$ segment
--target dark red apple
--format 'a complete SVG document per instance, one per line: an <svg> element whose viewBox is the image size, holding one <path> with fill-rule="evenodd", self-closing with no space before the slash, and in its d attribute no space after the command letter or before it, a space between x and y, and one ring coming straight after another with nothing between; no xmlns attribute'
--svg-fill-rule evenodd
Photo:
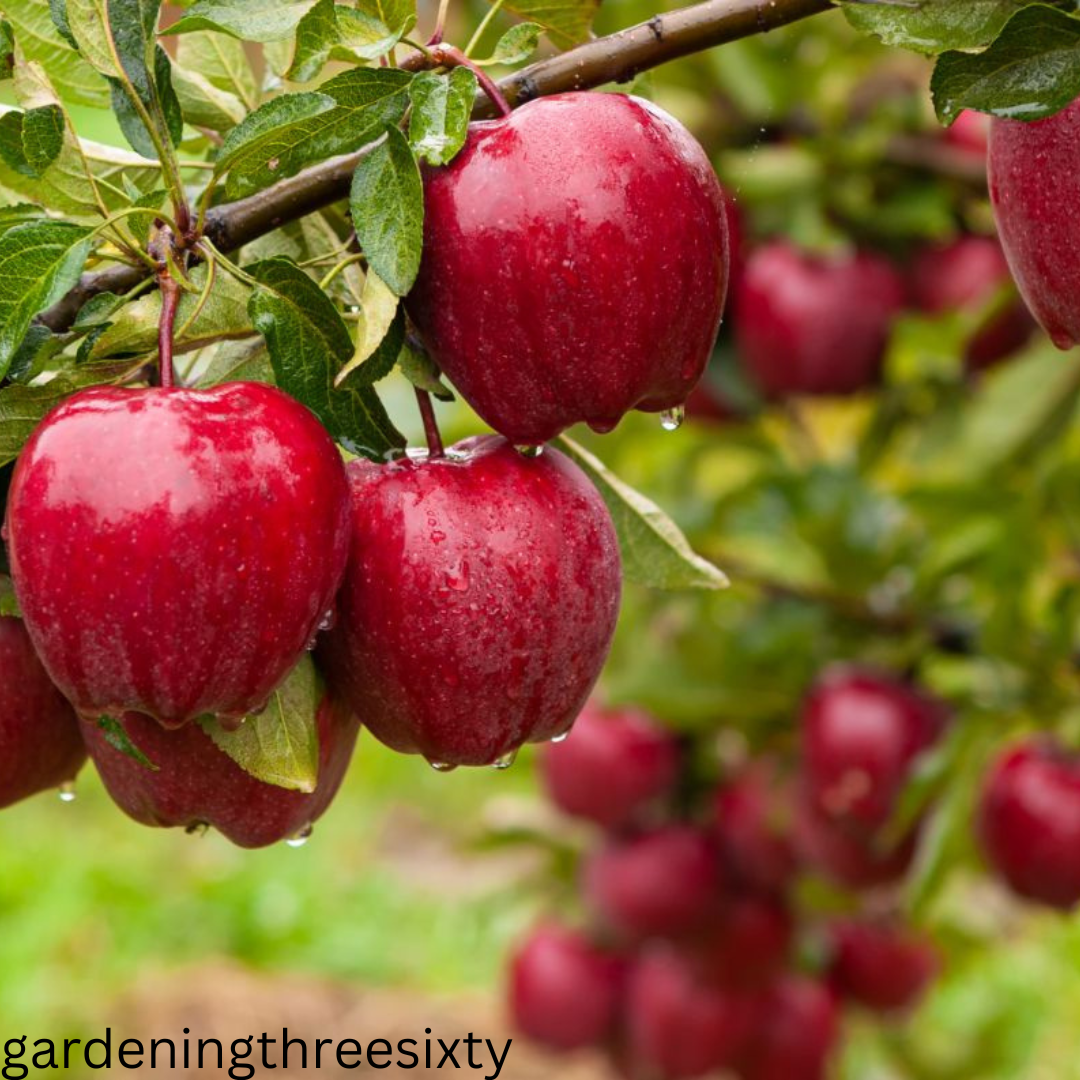
<svg viewBox="0 0 1080 1080"><path fill-rule="evenodd" d="M889 822L902 792L911 775L915 759L935 742L944 727L943 706L902 682L874 671L838 666L827 671L813 687L804 704L800 717L805 791L818 815L866 838Z"/></svg>
<svg viewBox="0 0 1080 1080"><path fill-rule="evenodd" d="M622 1004L627 963L621 958L598 948L581 933L556 926L544 926L535 931L511 961L509 989L511 1012L516 1025L526 1037L553 1049L566 1051L602 1046L615 1032Z"/></svg>
<svg viewBox="0 0 1080 1080"><path fill-rule="evenodd" d="M21 619L0 616L0 809L46 789L58 787L74 779L86 756L75 712L49 679L36 654Z"/></svg>
<svg viewBox="0 0 1080 1080"><path fill-rule="evenodd" d="M706 976L719 985L740 990L756 990L768 985L783 971L790 953L794 935L794 924L790 911L782 902L772 898L748 894L731 898L712 927L692 948Z"/></svg>
<svg viewBox="0 0 1080 1080"><path fill-rule="evenodd" d="M881 1012L890 1012L909 1009L919 1001L937 973L939 966L938 954L930 942L921 936L892 925L847 920L836 923L831 929L834 955L830 972L832 983L839 993L870 1009Z"/></svg>
<svg viewBox="0 0 1080 1080"><path fill-rule="evenodd" d="M916 850L917 832L913 832L896 843L888 845L879 837L864 838L856 835L833 819L819 816L811 805L804 804L797 819L796 836L800 858L807 867L849 889L864 890L893 884L904 876L911 864Z"/></svg>
<svg viewBox="0 0 1080 1080"><path fill-rule="evenodd" d="M721 189L703 149L678 122L649 102L619 94L576 92L529 101L506 118L473 123L464 149L450 165L425 174L425 244L420 276L407 302L409 311L437 363L482 418L514 444L540 444L581 420L601 431L611 430L630 409L657 412L681 407L702 374L717 334L728 277L728 243Z"/></svg>
<svg viewBox="0 0 1080 1080"><path fill-rule="evenodd" d="M613 840L593 854L585 865L583 877L584 894L590 907L618 934L634 940L657 936L676 937L700 931L714 919L722 906L722 882L719 857L714 842L706 833L689 825L670 825L629 839Z"/></svg>
<svg viewBox="0 0 1080 1080"><path fill-rule="evenodd" d="M590 820L610 829L630 824L643 810L669 792L676 781L679 767L678 743L672 734L643 712L630 708L606 710L591 702L576 720L571 733L565 741L544 748L541 759L541 774L549 797L563 812Z"/></svg>
<svg viewBox="0 0 1080 1080"><path fill-rule="evenodd" d="M824 1080L829 1073L829 1063L839 1037L839 1011L835 998L828 988L808 978L792 975L779 982L760 1002L746 1051L740 1064L739 1073L746 1080Z"/></svg>
<svg viewBox="0 0 1080 1080"><path fill-rule="evenodd" d="M1048 741L1033 741L1015 746L1000 756L986 777L978 813L978 831L986 860L1019 896L1067 911L1080 902L1080 759Z"/></svg>
<svg viewBox="0 0 1080 1080"><path fill-rule="evenodd" d="M80 712L92 718L137 710L173 727L210 713L236 719L258 710L311 643L330 609L343 573L348 543L348 488L339 451L311 412L275 387L238 382L209 390L92 388L72 396L50 413L36 430L19 459L8 498L7 525L13 580L30 635L52 679Z"/></svg>
<svg viewBox="0 0 1080 1080"><path fill-rule="evenodd" d="M356 717L326 696L318 711L319 769L317 788L308 794L256 780L224 753L198 723L167 731L148 717L129 712L120 722L131 743L156 767L156 771L112 746L98 725L88 720L82 723L83 736L91 757L113 801L132 819L147 826L193 829L211 825L241 848L258 848L291 838L302 837L331 804L347 770L360 726Z"/></svg>
<svg viewBox="0 0 1080 1080"><path fill-rule="evenodd" d="M965 355L968 368L981 370L1014 353L1032 336L1035 324L1023 303L1015 294L1007 263L998 241L993 237L968 235L945 244L927 246L915 256L910 278L912 298L918 309L931 314L962 310L980 315L1007 287L1013 298L988 318L969 341Z"/></svg>
<svg viewBox="0 0 1080 1080"><path fill-rule="evenodd" d="M1028 307L1059 348L1067 349L1080 342L1080 296L1074 284L1080 279L1080 224L1074 211L1080 199L1080 98L1052 117L1032 122L994 118L991 122L988 161L989 189L998 231L1012 274Z"/></svg>
<svg viewBox="0 0 1080 1080"><path fill-rule="evenodd" d="M441 459L407 458L386 466L354 461L349 470L353 500L353 544L334 629L324 636L323 656L329 680L381 742L400 752L417 753L439 766L493 764L529 741L542 742L567 733L592 690L610 647L620 602L621 568L617 540L609 512L596 489L570 459L549 447L540 457L524 457L503 439L489 435L460 443Z"/></svg>
<svg viewBox="0 0 1080 1080"><path fill-rule="evenodd" d="M960 112L954 121L945 131L945 138L948 143L960 149L983 156L987 154L991 119L987 114L965 109Z"/></svg>
<svg viewBox="0 0 1080 1080"><path fill-rule="evenodd" d="M854 393L876 382L893 319L904 304L904 282L887 260L866 252L822 256L802 252L781 240L756 250L746 262L738 289L733 294L733 315L736 343L741 360L761 390L769 397L804 394L837 395Z"/></svg>
<svg viewBox="0 0 1080 1080"><path fill-rule="evenodd" d="M733 1065L743 1048L755 1010L751 1000L699 978L693 966L675 951L660 944L647 950L638 961L630 977L625 1018L628 1059L633 1061L641 1075L663 1080L685 1080L704 1076Z"/></svg>

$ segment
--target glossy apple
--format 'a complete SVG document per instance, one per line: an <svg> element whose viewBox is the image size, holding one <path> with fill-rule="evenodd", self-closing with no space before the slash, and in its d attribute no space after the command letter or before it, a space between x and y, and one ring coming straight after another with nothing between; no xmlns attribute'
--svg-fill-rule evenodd
<svg viewBox="0 0 1080 1080"><path fill-rule="evenodd" d="M866 252L817 255L802 252L781 240L758 249L748 258L732 302L735 338L741 361L766 396L850 394L876 383L892 321L904 303L904 282L887 260Z"/></svg>
<svg viewBox="0 0 1080 1080"><path fill-rule="evenodd" d="M595 703L589 703L575 722L570 735L565 741L545 747L541 757L541 774L547 792L553 803L566 813L589 820L610 829L630 824L646 809L671 790L677 778L679 766L678 743L670 732L641 711L630 708L605 710Z"/></svg>
<svg viewBox="0 0 1080 1080"><path fill-rule="evenodd" d="M716 917L722 905L722 881L719 856L711 836L691 825L669 825L635 837L611 841L592 855L583 870L584 895L589 906L617 933L631 940L658 936L676 937L701 931Z"/></svg>
<svg viewBox="0 0 1080 1080"><path fill-rule="evenodd" d="M52 411L36 430L19 459L8 498L7 526L14 583L32 640L54 682L80 712L93 718L138 710L172 727L209 713L237 719L260 708L310 644L330 609L343 573L348 541L348 488L339 452L311 412L272 386L237 382L210 390L94 388L77 393Z"/></svg>
<svg viewBox="0 0 1080 1080"><path fill-rule="evenodd" d="M514 444L540 444L580 420L603 432L611 429L631 409L657 412L682 406L701 375L717 334L727 283L728 247L721 189L703 149L678 122L647 101L621 95L578 91L529 101L506 118L473 123L464 149L450 165L425 174L425 244L420 276L406 305L434 359L481 417Z"/></svg>
<svg viewBox="0 0 1080 1080"><path fill-rule="evenodd" d="M439 459L407 458L384 466L356 460L349 468L353 502L353 544L334 629L325 635L322 655L330 681L380 741L400 752L421 754L439 766L493 764L528 741L544 742L567 732L588 698L608 653L620 604L621 565L614 527L603 500L579 467L550 447L540 457L526 458L500 437L467 439Z"/></svg>
<svg viewBox="0 0 1080 1080"><path fill-rule="evenodd" d="M808 978L792 975L778 982L760 1003L746 1052L740 1065L739 1073L743 1080L824 1080L829 1074L829 1063L837 1044L839 1032L839 1012L835 998L828 988Z"/></svg>
<svg viewBox="0 0 1080 1080"><path fill-rule="evenodd" d="M1059 347L1066 350L1080 341L1080 294L1074 285L1080 278L1080 226L1074 209L1080 200L1080 98L1053 117L1032 122L994 118L991 122L988 161L989 189L998 231L1012 274L1029 309Z"/></svg>
<svg viewBox="0 0 1080 1080"><path fill-rule="evenodd" d="M930 942L921 936L893 925L845 920L833 925L830 934L834 951L830 974L832 983L839 993L874 1011L893 1012L911 1008L921 999L939 969L938 954Z"/></svg>
<svg viewBox="0 0 1080 1080"><path fill-rule="evenodd" d="M919 309L930 314L961 310L980 316L1006 289L1012 298L982 324L969 341L965 357L968 367L974 370L983 369L1012 354L1024 345L1035 329L1035 324L1023 303L1016 295L1005 257L997 240L993 237L968 235L944 244L927 246L917 254L912 265L910 284L913 302Z"/></svg>
<svg viewBox="0 0 1080 1080"><path fill-rule="evenodd" d="M706 976L719 985L739 990L754 990L763 988L782 972L788 960L794 938L794 923L791 913L785 904L771 897L745 894L731 898L709 930L692 948Z"/></svg>
<svg viewBox="0 0 1080 1080"><path fill-rule="evenodd" d="M985 857L991 866L1019 896L1067 911L1080 902L1080 759L1048 741L1034 741L1013 746L996 760L985 781L978 812L978 832Z"/></svg>
<svg viewBox="0 0 1080 1080"><path fill-rule="evenodd" d="M581 933L556 926L544 926L534 932L513 958L510 970L510 1009L516 1025L526 1037L551 1048L566 1051L601 1046L615 1034L622 1003L627 964L619 957L598 948Z"/></svg>
<svg viewBox="0 0 1080 1080"><path fill-rule="evenodd" d="M74 711L49 679L36 654L21 619L0 616L0 809L49 788L56 788L74 779L86 756Z"/></svg>
<svg viewBox="0 0 1080 1080"><path fill-rule="evenodd" d="M129 712L120 722L129 739L157 768L157 772L113 747L97 724L85 720L81 727L90 755L112 799L131 819L148 826L193 830L211 825L241 848L257 848L303 835L331 804L350 762L360 724L349 711L325 696L318 713L319 771L316 791L307 794L256 780L224 753L198 723L168 731L148 717Z"/></svg>

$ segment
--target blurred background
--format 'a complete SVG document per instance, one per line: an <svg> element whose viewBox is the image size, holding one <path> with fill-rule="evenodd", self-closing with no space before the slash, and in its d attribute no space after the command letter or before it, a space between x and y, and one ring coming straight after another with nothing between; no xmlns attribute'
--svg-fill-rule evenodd
<svg viewBox="0 0 1080 1080"><path fill-rule="evenodd" d="M1003 315L1015 318L1016 295L1000 272L944 301L919 296L927 252L966 237L993 237L983 166L985 132L977 120L946 135L934 122L923 61L854 33L838 12L721 48L642 76L632 88L675 114L704 142L733 201L740 237L733 273L742 274L757 250L778 239L826 258L842 258L856 248L886 258L904 287L868 388L809 396L763 385L744 357L736 310L727 317L711 370L677 434L636 413L605 438L575 432L618 475L654 499L733 580L725 593L658 593L628 586L614 653L597 694L611 706L636 705L676 732L706 781L758 754L793 755L800 702L818 673L835 660L854 660L910 676L951 705L951 730L911 786L909 814L931 808L912 869L886 896L855 896L819 880L800 881L793 899L804 922L883 906L935 941L943 969L920 1005L896 1019L847 1010L838 1075L859 1080L1064 1080L1080 1073L1080 929L1073 919L1022 906L986 878L971 833L974 800L989 757L1012 735L1048 727L1073 744L1080 736L1074 651L1080 599L1080 427L1075 426L1080 362L1025 326L990 358L973 359L972 341ZM443 776L362 736L346 786L305 846L244 853L217 836L147 831L118 814L88 767L71 804L43 795L0 814L0 1012L6 1033L92 1037L110 1023L118 1035L179 1037L182 1027L223 1037L282 1026L317 1037L411 1037L426 1025L441 1033L508 1033L502 985L507 954L541 915L582 922L576 867L599 833L558 813L540 791L531 749L507 772L461 770ZM503 1074L512 1080L552 1074L602 1080L608 1066L588 1054L555 1060L518 1040ZM649 17L656 3L607 0L596 22L601 34ZM802 330L841 354L851 337L821 309ZM110 116L75 108L76 127L89 138L120 141ZM465 41L487 6L454 1L449 40ZM404 383L386 389L395 421L417 438L410 388ZM438 406L447 438L463 437L479 427L462 405ZM501 13L487 34L492 43L511 20ZM812 965L813 929L797 956Z"/></svg>

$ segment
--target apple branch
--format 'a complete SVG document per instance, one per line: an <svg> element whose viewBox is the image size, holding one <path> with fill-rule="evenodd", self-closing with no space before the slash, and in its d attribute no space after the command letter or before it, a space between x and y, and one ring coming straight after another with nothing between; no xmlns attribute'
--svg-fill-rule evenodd
<svg viewBox="0 0 1080 1080"><path fill-rule="evenodd" d="M758 34L831 10L832 0L707 0L692 6L656 16L639 25L593 40L566 52L530 65L498 82L498 89L511 105L564 91L586 89L613 82L624 82L661 64L732 41ZM347 196L352 175L367 146L351 154L329 159L248 198L214 207L208 211L204 231L217 250L229 252L285 224L315 212ZM57 303L38 317L38 322L59 334L69 329L82 306L92 297L105 292L124 294L146 277L145 268L119 265L84 275L78 284ZM494 107L484 94L477 98L476 117L492 116Z"/></svg>

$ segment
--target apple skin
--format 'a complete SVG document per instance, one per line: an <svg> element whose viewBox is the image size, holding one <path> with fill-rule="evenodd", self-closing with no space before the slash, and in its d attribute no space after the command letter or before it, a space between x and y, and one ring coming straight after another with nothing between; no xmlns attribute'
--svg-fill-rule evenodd
<svg viewBox="0 0 1080 1080"><path fill-rule="evenodd" d="M847 395L876 383L891 324L904 302L904 283L889 261L867 252L822 257L802 252L786 242L777 241L756 250L746 262L733 297L734 333L740 359L763 393L770 398L792 395Z"/></svg>
<svg viewBox="0 0 1080 1080"><path fill-rule="evenodd" d="M822 817L804 800L796 825L796 840L801 860L807 868L815 870L836 883L852 890L861 891L893 884L905 876L913 860L917 842L917 829L891 847L883 847L878 839L857 837L833 819Z"/></svg>
<svg viewBox="0 0 1080 1080"><path fill-rule="evenodd" d="M695 954L700 957L705 974L718 985L737 990L748 991L762 989L783 971L789 956L794 938L794 920L786 905L774 898L747 894L731 898L710 931L694 947Z"/></svg>
<svg viewBox="0 0 1080 1080"><path fill-rule="evenodd" d="M82 733L91 758L114 802L131 818L146 826L194 830L204 825L214 827L240 848L261 848L301 834L326 811L343 781L361 724L348 710L325 695L315 721L319 738L319 771L316 789L311 794L290 790L253 778L220 749L198 723L168 731L147 716L128 712L120 721L131 742L158 768L156 772L110 745L100 727L89 721L82 721Z"/></svg>
<svg viewBox="0 0 1080 1080"><path fill-rule="evenodd" d="M349 703L376 738L398 752L422 754L431 762L449 766L493 764L525 743L546 741L568 732L592 690L609 651L621 598L621 564L614 526L601 496L574 462L550 447L538 458L525 458L501 437L485 436L461 442L442 459L408 458L384 466L356 460L348 466L353 500L353 543L334 628L323 637L321 657L331 687Z"/></svg>
<svg viewBox="0 0 1080 1080"><path fill-rule="evenodd" d="M76 716L70 705L49 679L35 652L21 619L0 616L0 808L4 808L46 789L57 787L74 779L86 758Z"/></svg>
<svg viewBox="0 0 1080 1080"><path fill-rule="evenodd" d="M996 118L991 119L988 161L988 178L991 201L1001 242L1014 278L1029 309L1060 349L1069 349L1080 340L1080 297L1074 284L1080 279L1080 233L1073 210L1080 199L1080 98L1054 116L1030 123Z"/></svg>
<svg viewBox="0 0 1080 1080"><path fill-rule="evenodd" d="M234 382L210 390L93 388L74 395L52 411L35 431L18 461L8 498L7 525L13 581L31 638L51 678L81 714L94 718L137 711L173 728L208 713L236 719L259 710L310 644L329 609L345 568L349 524L348 485L335 445L310 411L272 386Z"/></svg>
<svg viewBox="0 0 1080 1080"><path fill-rule="evenodd" d="M1073 909L1080 900L1080 760L1048 741L1035 741L1011 747L994 762L985 780L977 817L977 830L987 862L1018 896L1063 910Z"/></svg>
<svg viewBox="0 0 1080 1080"><path fill-rule="evenodd" d="M556 1050L569 1051L602 1046L615 1034L622 1004L628 965L621 957L600 950L581 933L556 926L544 926L537 929L511 960L509 986L510 1010L516 1026L528 1038Z"/></svg>
<svg viewBox="0 0 1080 1080"><path fill-rule="evenodd" d="M631 824L644 810L671 791L677 779L679 767L678 741L669 732L645 713L630 708L603 710L598 704L589 703L575 722L570 736L563 742L543 748L539 768L549 798L562 812L594 822L605 828L614 829Z"/></svg>
<svg viewBox="0 0 1080 1080"><path fill-rule="evenodd" d="M1003 287L1012 283L1008 265L998 241L994 237L967 235L945 244L927 246L915 256L910 277L911 295L917 309L932 315L955 310L981 311ZM968 370L983 370L1019 350L1035 331L1035 323L1021 300L1017 297L1006 308L995 315L977 331L968 344L965 358Z"/></svg>
<svg viewBox="0 0 1080 1080"><path fill-rule="evenodd" d="M950 145L969 152L983 156L987 155L991 117L986 114L966 109L960 112L954 121L945 131L945 139Z"/></svg>
<svg viewBox="0 0 1080 1080"><path fill-rule="evenodd" d="M862 838L869 838L889 822L917 757L938 739L946 722L943 706L898 680L878 672L837 665L821 675L804 702L800 718L804 788L816 814Z"/></svg>
<svg viewBox="0 0 1080 1080"><path fill-rule="evenodd" d="M743 1080L825 1080L839 1034L839 1009L834 995L828 988L808 978L792 975L780 981L761 999L748 1047L738 1070Z"/></svg>
<svg viewBox="0 0 1080 1080"><path fill-rule="evenodd" d="M418 279L406 305L432 356L468 402L490 426L517 445L541 444L578 421L607 432L631 409L656 412L683 405L703 371L716 338L727 285L728 245L722 191L703 149L677 121L650 103L621 94L574 92L529 101L506 118L472 123L465 146L449 166L425 172L425 250Z"/></svg>
<svg viewBox="0 0 1080 1080"><path fill-rule="evenodd" d="M910 1009L921 999L939 969L939 957L932 945L922 937L894 926L846 920L834 924L830 930L834 953L830 973L831 983L840 994L874 1011L886 1013Z"/></svg>

